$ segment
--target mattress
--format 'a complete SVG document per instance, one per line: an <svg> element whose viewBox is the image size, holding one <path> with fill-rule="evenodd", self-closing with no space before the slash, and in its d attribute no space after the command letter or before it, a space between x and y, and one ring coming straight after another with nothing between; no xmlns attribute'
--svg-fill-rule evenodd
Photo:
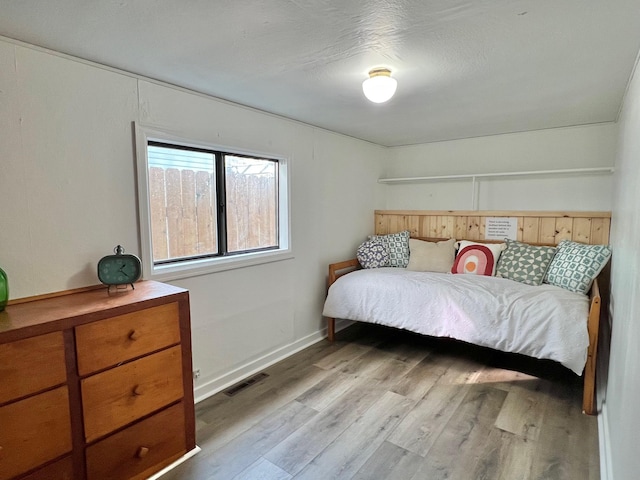
<svg viewBox="0 0 640 480"><path fill-rule="evenodd" d="M357 270L339 278L330 286L323 310L324 316L379 324L399 328L426 335L452 338L502 351L527 355L535 358L555 360L580 375L584 369L589 342L587 326L589 303L587 296L550 285L531 286L507 279L487 276L408 271L404 268L383 268Z"/></svg>

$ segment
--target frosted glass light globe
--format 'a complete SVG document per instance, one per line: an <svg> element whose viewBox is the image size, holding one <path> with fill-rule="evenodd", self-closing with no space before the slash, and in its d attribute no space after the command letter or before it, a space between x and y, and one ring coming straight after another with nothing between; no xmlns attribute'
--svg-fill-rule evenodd
<svg viewBox="0 0 640 480"><path fill-rule="evenodd" d="M382 103L387 101L394 96L397 86L397 81L389 75L392 73L386 68L380 68L369 71L370 78L366 79L363 83L363 91L366 98L375 103Z"/></svg>

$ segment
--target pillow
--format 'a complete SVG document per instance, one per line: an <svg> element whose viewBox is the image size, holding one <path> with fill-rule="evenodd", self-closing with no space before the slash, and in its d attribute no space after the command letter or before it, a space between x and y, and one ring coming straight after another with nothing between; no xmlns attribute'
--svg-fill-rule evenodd
<svg viewBox="0 0 640 480"><path fill-rule="evenodd" d="M407 269L413 271L421 271L445 273L450 272L455 258L455 239L445 240L447 241L431 242L414 239L409 239L409 243L410 255Z"/></svg>
<svg viewBox="0 0 640 480"><path fill-rule="evenodd" d="M557 252L550 265L545 278L545 282L575 292L587 294L593 281L608 262L612 252L610 247L606 245L586 245L564 239L558 246Z"/></svg>
<svg viewBox="0 0 640 480"><path fill-rule="evenodd" d="M556 251L556 247L544 246L535 246L513 240L505 239L507 247L505 251L501 254L496 271L496 277L500 277L509 279L529 285L538 285L542 284L544 277Z"/></svg>
<svg viewBox="0 0 640 480"><path fill-rule="evenodd" d="M500 254L506 247L505 243L497 244L486 244L467 241L460 241L457 255L453 266L451 272L455 274L472 274L490 276L495 274L496 267Z"/></svg>
<svg viewBox="0 0 640 480"><path fill-rule="evenodd" d="M389 265L389 254L386 246L379 241L366 241L358 247L356 256L361 266L366 269L384 267Z"/></svg>
<svg viewBox="0 0 640 480"><path fill-rule="evenodd" d="M410 231L401 231L403 232L385 235L377 235L369 236L369 241L373 240L381 242L387 249L389 256L389 266L394 267L401 267L405 268L408 264L409 260L409 241Z"/></svg>

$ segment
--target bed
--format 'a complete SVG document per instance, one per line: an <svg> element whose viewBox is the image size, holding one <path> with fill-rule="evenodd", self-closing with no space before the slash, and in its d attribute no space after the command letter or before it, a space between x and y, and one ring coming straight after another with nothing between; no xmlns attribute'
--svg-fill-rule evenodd
<svg viewBox="0 0 640 480"><path fill-rule="evenodd" d="M328 320L328 338L332 341L335 336L335 318L381 324L435 337L448 337L495 349L558 362L584 378L583 412L595 415L595 373L601 298L599 282L606 281L606 275L601 275L592 285L588 295L573 292L551 285L531 286L498 277L410 271L403 268L360 269L357 259L330 264L328 281L329 289L323 313ZM608 244L610 214L601 212L417 212L375 211L376 234L381 235L407 229L412 237L431 241L452 238L482 241L487 223L485 218L508 218L518 225L517 240L530 242L537 245L556 245L565 239L594 244Z"/></svg>

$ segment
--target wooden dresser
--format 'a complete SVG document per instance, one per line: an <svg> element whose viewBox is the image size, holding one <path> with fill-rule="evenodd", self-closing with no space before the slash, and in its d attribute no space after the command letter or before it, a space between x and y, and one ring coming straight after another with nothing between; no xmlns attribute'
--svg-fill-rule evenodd
<svg viewBox="0 0 640 480"><path fill-rule="evenodd" d="M51 480L75 480L144 479L196 448L192 373L189 298L187 290L156 282L144 281L135 284L135 289L108 293L105 288L40 299L8 306L0 315L0 479Z"/></svg>

